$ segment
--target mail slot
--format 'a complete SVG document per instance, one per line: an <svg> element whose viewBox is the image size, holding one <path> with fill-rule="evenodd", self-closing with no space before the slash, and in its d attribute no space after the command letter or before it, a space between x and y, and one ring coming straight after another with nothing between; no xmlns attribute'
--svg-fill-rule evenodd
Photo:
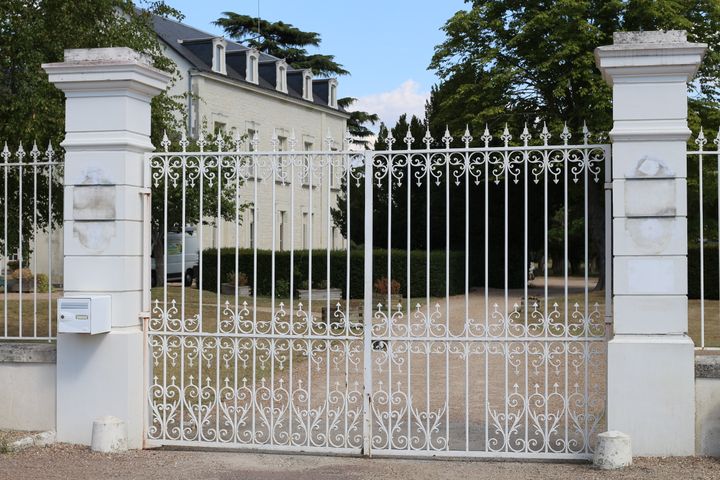
<svg viewBox="0 0 720 480"><path fill-rule="evenodd" d="M58 333L81 333L96 334L109 332L111 328L111 296L99 295L97 296L67 297L58 299L57 310Z"/></svg>

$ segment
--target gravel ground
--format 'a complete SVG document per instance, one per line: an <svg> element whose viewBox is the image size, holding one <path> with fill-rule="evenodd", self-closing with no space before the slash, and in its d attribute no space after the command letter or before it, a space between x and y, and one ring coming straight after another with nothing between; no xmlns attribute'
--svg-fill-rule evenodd
<svg viewBox="0 0 720 480"><path fill-rule="evenodd" d="M526 479L683 479L720 479L720 460L699 457L671 459L646 458L637 460L634 466L622 471L605 472L594 469L589 464L511 462L384 459L261 454L228 452L154 450L136 451L114 455L92 453L85 447L56 444L50 447L26 449L22 452L0 455L0 478L17 480L26 479L167 479L260 479L265 480L291 478L295 480L352 479L468 479L479 480Z"/></svg>

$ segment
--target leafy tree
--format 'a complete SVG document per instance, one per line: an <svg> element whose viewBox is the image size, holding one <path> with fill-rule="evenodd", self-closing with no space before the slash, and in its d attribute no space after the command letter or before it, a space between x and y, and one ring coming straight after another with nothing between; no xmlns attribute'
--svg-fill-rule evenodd
<svg viewBox="0 0 720 480"><path fill-rule="evenodd" d="M559 132L564 120L573 132L579 132L584 122L603 139L612 122L611 91L596 70L593 52L597 46L611 44L613 31L687 29L689 41L708 43L710 48L696 81L690 84L690 125L696 128L702 115L705 124L717 128L720 117L714 109L720 99L720 85L717 81L720 65L720 38L716 33L720 27L720 3L714 0L465 0L469 8L457 12L443 26L447 38L436 49L430 65L442 80L432 91L427 110L433 132L439 132L447 125L458 132L467 124L477 133L487 124L497 132L506 122L520 130L525 122L537 133L541 120L547 122L550 129ZM602 265L604 245L601 184L590 188L590 235L595 256ZM561 199L556 193L549 199L553 219L562 207Z"/></svg>
<svg viewBox="0 0 720 480"><path fill-rule="evenodd" d="M0 99L0 139L7 142L13 151L22 142L27 152L34 140L42 151L51 142L61 160L63 155L59 145L64 135L65 107L63 93L49 82L41 64L62 61L65 49L119 46L127 46L149 55L156 67L171 72L175 69L171 61L164 56L150 21L150 15L154 13L180 17L180 13L160 1L144 1L145 10L138 10L131 0L80 0L69 2L62 0L5 0L0 8ZM8 168L7 172L8 182L8 250L13 252L19 247L17 237L9 234L23 228L23 251L27 253L33 237L32 223L14 213L21 200L24 206L38 211L38 232L49 228L61 221L62 203L62 185L59 171L51 178L40 176L37 184L38 202L33 206L33 184L35 179L27 167L21 180L18 168ZM158 143L164 129L169 129L177 125L179 102L164 93L154 99L152 105L152 125L154 142ZM47 195L48 183L52 183L54 195L51 213ZM22 182L22 200L18 182ZM4 200L5 192L0 192L0 199Z"/></svg>
<svg viewBox="0 0 720 480"><path fill-rule="evenodd" d="M375 134L367 125L375 125L379 120L379 115L361 111L349 111L350 117L347 122L347 129L352 137L355 144L368 148L370 142L367 140ZM338 105L346 110L358 100L355 98L349 97L345 97L338 100Z"/></svg>

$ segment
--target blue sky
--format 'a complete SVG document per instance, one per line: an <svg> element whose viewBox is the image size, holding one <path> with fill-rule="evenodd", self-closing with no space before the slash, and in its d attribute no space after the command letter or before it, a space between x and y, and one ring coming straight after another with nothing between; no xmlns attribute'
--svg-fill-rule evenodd
<svg viewBox="0 0 720 480"><path fill-rule="evenodd" d="M260 16L271 21L282 20L303 30L319 32L322 39L320 52L337 56L336 60L351 72L351 76L340 77L340 96L351 96L359 99L358 108L378 113L384 121L392 123L403 112L422 114L425 100L431 87L437 80L433 72L427 70L435 46L445 38L440 28L456 11L465 8L464 0L260 0ZM168 4L182 11L186 16L185 23L212 33L222 34L222 30L212 24L225 10L256 16L258 9L258 0L167 0Z"/></svg>

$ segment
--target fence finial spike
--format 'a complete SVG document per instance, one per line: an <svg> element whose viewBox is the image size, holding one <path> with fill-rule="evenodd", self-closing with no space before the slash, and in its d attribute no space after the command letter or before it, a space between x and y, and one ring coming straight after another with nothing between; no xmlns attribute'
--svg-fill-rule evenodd
<svg viewBox="0 0 720 480"><path fill-rule="evenodd" d="M393 130L388 128L387 131L388 132L385 141L388 150L392 150L392 147L396 140L395 139L393 135L392 131Z"/></svg>
<svg viewBox="0 0 720 480"><path fill-rule="evenodd" d="M506 144L507 145L512 138L507 123L505 123L505 124L501 138Z"/></svg>
<svg viewBox="0 0 720 480"><path fill-rule="evenodd" d="M527 121L526 123L525 121L523 130L520 136L520 139L526 144L528 143L531 138L532 138L527 125Z"/></svg>
<svg viewBox="0 0 720 480"><path fill-rule="evenodd" d="M10 156L10 152L6 141L5 140L4 145L2 152L0 154L4 160L4 162L7 162Z"/></svg>
<svg viewBox="0 0 720 480"><path fill-rule="evenodd" d="M167 135L167 134L166 130L163 130L163 133L162 138L160 143L166 153L168 150L170 145L170 141Z"/></svg>
<svg viewBox="0 0 720 480"><path fill-rule="evenodd" d="M567 143L571 137L572 136L567 126L567 122L564 122L564 124L562 132L560 136L560 138L565 142L563 143Z"/></svg>
<svg viewBox="0 0 720 480"><path fill-rule="evenodd" d="M701 125L699 132L699 133L695 141L696 144L701 148L707 143L707 139L705 137L703 128Z"/></svg>
<svg viewBox="0 0 720 480"><path fill-rule="evenodd" d="M450 134L449 127L446 123L446 128L442 140L445 144L446 149L447 148L451 148L450 147L451 142L452 144L453 138Z"/></svg>
<svg viewBox="0 0 720 480"><path fill-rule="evenodd" d="M431 144L432 144L433 140L432 136L430 134L429 126L430 125L426 126L426 130L425 134L423 138L423 142L425 143L427 148L429 149ZM412 138L410 131L410 126L408 126L408 137L406 137L406 141L407 143L407 138ZM409 144L408 142L408 150L410 147L410 143L412 143L412 141L411 140Z"/></svg>
<svg viewBox="0 0 720 480"><path fill-rule="evenodd" d="M718 128L718 131L716 136L713 142L716 145L720 146L720 128Z"/></svg>
<svg viewBox="0 0 720 480"><path fill-rule="evenodd" d="M464 134L462 138L462 140L464 143L466 148L470 148L469 147L470 142L472 142L473 138L470 134L469 127L466 123L466 126Z"/></svg>
<svg viewBox="0 0 720 480"><path fill-rule="evenodd" d="M353 138L349 128L345 130L344 140L346 149L349 149L350 145L352 145L353 141Z"/></svg>

